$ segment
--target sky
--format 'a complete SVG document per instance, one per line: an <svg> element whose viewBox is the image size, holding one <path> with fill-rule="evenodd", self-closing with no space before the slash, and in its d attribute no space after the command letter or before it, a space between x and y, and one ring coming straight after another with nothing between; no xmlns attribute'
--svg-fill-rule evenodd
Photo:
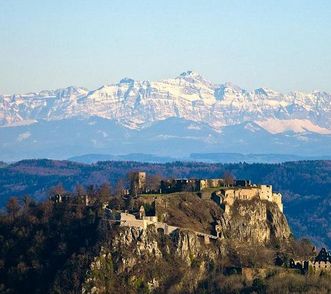
<svg viewBox="0 0 331 294"><path fill-rule="evenodd" d="M37 1L0 0L0 94L9 94L60 88L72 85L94 89L104 84L117 83L123 76L139 80L156 80L174 77L187 70L195 70L207 79L218 83L231 82L247 89L266 87L285 92L296 90L308 91L317 90L331 91L331 0L308 0L255 0L223 0L163 0L125 0L91 1L77 0Z"/></svg>

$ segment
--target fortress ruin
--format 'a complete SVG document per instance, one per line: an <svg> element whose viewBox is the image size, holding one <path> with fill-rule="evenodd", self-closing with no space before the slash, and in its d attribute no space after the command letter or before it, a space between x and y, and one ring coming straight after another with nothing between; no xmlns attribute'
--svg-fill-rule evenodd
<svg viewBox="0 0 331 294"><path fill-rule="evenodd" d="M276 204L281 212L283 212L282 196L280 193L276 193L272 191L272 185L248 185L250 186L238 187L240 186L230 187L224 187L219 189L219 191L212 193L211 197L216 203L224 208L225 212L229 212L229 208L234 204L235 200L250 200L257 199L262 200L269 201Z"/></svg>
<svg viewBox="0 0 331 294"><path fill-rule="evenodd" d="M319 253L315 258L314 260L308 260L300 261L302 260L297 261L292 259L290 261L290 268L297 269L301 271L303 273L314 273L318 274L327 273L331 273L331 252L329 252L324 248L322 248Z"/></svg>
<svg viewBox="0 0 331 294"><path fill-rule="evenodd" d="M178 227L169 225L163 222L159 222L157 216L146 216L144 206L141 206L138 214L136 215L126 212L116 211L106 208L106 219L114 224L118 224L121 226L136 227L146 229L150 225L154 225L158 229L162 229L164 232L164 234L169 234L178 229Z"/></svg>
<svg viewBox="0 0 331 294"><path fill-rule="evenodd" d="M283 212L282 194L273 191L272 185L262 184L260 185L252 184L251 180L243 179L234 180L230 185L226 179L218 178L213 178L209 179L168 179L160 181L159 190L152 193L166 194L178 192L196 192L202 199L207 200L211 199L223 208L228 213L236 200L246 200L248 201L256 199L264 201L268 201L276 204L280 211ZM148 192L146 189L146 172L134 172L131 181L131 192L136 195L137 192L144 194Z"/></svg>

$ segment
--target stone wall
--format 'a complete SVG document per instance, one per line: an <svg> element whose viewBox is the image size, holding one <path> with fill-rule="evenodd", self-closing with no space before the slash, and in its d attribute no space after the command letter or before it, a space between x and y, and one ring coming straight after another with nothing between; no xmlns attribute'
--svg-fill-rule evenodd
<svg viewBox="0 0 331 294"><path fill-rule="evenodd" d="M272 201L272 186L270 185L258 185L260 186L254 187L254 188L259 195L260 199L263 200Z"/></svg>
<svg viewBox="0 0 331 294"><path fill-rule="evenodd" d="M262 185L258 186L254 186L238 188L239 187L225 188L221 189L217 192L212 195L212 199L218 204L224 207L226 212L233 204L235 200L250 200L257 199L269 201L277 204L278 208L283 212L282 198L280 193L272 193L272 185Z"/></svg>
<svg viewBox="0 0 331 294"><path fill-rule="evenodd" d="M203 190L209 188L215 188L223 186L225 180L221 179L174 179L172 180L165 180L161 181L160 186L161 193L165 193L184 192L184 191L195 192Z"/></svg>
<svg viewBox="0 0 331 294"><path fill-rule="evenodd" d="M299 270L303 273L314 273L316 274L327 273L331 274L331 262L327 262L321 261L320 262L314 261L309 261L295 260L291 260L290 265L291 268L294 268Z"/></svg>
<svg viewBox="0 0 331 294"><path fill-rule="evenodd" d="M331 262L326 262L323 261L319 262L309 262L309 269L316 273L327 272L331 273Z"/></svg>
<svg viewBox="0 0 331 294"><path fill-rule="evenodd" d="M215 188L223 186L224 182L224 180L222 179L202 179L198 181L200 182L199 183L200 189L201 190L208 188Z"/></svg>
<svg viewBox="0 0 331 294"><path fill-rule="evenodd" d="M128 227L133 227L146 229L149 225L154 225L157 229L161 229L163 230L165 234L169 234L179 228L179 227L169 225L165 223L159 222L158 221L157 216L145 216L141 219L136 219L135 215L125 212L112 212L112 214L107 218L109 219L117 222L121 225L119 226Z"/></svg>
<svg viewBox="0 0 331 294"><path fill-rule="evenodd" d="M277 204L277 205L279 208L281 212L283 212L283 208L282 197L281 193L272 193L272 202L276 204Z"/></svg>

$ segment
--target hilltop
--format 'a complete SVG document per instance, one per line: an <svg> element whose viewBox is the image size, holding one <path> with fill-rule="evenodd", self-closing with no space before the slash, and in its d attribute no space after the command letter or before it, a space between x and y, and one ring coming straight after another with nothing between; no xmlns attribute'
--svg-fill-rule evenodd
<svg viewBox="0 0 331 294"><path fill-rule="evenodd" d="M0 269L0 289L12 293L20 293L28 287L32 293L211 293L218 292L231 293L240 289L249 293L256 291L262 293L273 291L282 283L282 289L296 289L299 293L304 286L323 291L330 290L327 275L304 276L301 272L290 266L290 260L313 257L313 246L306 240L294 240L292 236L285 217L276 204L258 199L238 202L227 212L214 202L207 199L201 199L196 193L186 192L155 196L146 194L135 197L131 195L111 194L108 186L104 185L97 189L89 189L85 192L79 188L74 193L53 191L51 200L38 204L27 197L21 206L13 199L7 207L9 213L0 215L0 259L3 265ZM215 229L221 222L222 226L216 230L222 234L215 235ZM283 260L284 265L275 264L276 259ZM172 228L171 232L161 229L160 226ZM114 220L113 216L120 215L120 221Z"/></svg>
<svg viewBox="0 0 331 294"><path fill-rule="evenodd" d="M0 169L0 198L1 208L5 205L9 197L29 195L38 200L47 198L49 189L61 183L67 190L72 191L79 182L84 186L94 185L99 186L106 182L110 183L115 191L117 182L121 179L126 177L129 171L136 170L142 170L154 175L170 178L216 178L222 176L225 171L230 171L236 178L247 178L256 183L271 183L275 190L283 193L284 211L295 236L302 237L306 236L313 240L315 244L331 246L329 213L330 207L331 175L331 161L306 161L277 164L222 164L179 162L160 164L143 163L126 161L127 162L101 162L94 164L83 164L66 161L38 160L26 160L12 164Z"/></svg>

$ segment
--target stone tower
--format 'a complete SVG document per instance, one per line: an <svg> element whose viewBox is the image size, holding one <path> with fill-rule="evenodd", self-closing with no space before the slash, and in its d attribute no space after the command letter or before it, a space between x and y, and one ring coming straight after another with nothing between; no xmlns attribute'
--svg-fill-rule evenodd
<svg viewBox="0 0 331 294"><path fill-rule="evenodd" d="M145 192L146 188L146 173L144 172L133 172L131 175L131 193L135 195Z"/></svg>

